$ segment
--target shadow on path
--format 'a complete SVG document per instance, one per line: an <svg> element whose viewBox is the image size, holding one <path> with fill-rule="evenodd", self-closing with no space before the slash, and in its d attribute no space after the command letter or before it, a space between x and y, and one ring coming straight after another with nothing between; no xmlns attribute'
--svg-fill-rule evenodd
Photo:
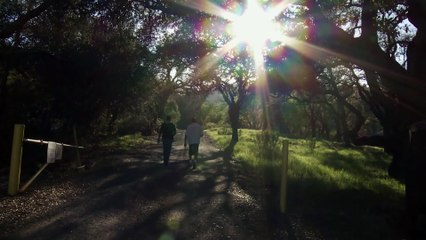
<svg viewBox="0 0 426 240"><path fill-rule="evenodd" d="M90 186L89 191L78 199L47 213L38 219L34 219L25 228L6 237L12 239L269 239L273 238L269 233L267 217L257 197L246 191L235 181L229 164L224 164L223 155L220 151L206 141L201 142L199 163L194 171L190 168L180 134L174 145L169 167L162 166L160 145L154 144L144 147L141 151L126 155L106 156L90 174L86 174L84 179L77 180Z"/></svg>

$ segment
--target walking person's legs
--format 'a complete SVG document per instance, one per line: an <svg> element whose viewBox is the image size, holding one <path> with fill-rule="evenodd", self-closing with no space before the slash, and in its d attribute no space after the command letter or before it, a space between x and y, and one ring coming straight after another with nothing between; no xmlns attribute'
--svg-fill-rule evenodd
<svg viewBox="0 0 426 240"><path fill-rule="evenodd" d="M191 145L189 145L188 153L189 157L189 163L191 167L193 164L193 159L192 158L193 154Z"/></svg>
<svg viewBox="0 0 426 240"><path fill-rule="evenodd" d="M171 152L172 144L173 139L163 138L163 162L166 167L168 165Z"/></svg>
<svg viewBox="0 0 426 240"><path fill-rule="evenodd" d="M194 157L192 161L193 170L194 169L196 168L196 164L198 159L198 146L200 145L196 144L191 144L189 147L190 161L191 163L191 156L194 155Z"/></svg>

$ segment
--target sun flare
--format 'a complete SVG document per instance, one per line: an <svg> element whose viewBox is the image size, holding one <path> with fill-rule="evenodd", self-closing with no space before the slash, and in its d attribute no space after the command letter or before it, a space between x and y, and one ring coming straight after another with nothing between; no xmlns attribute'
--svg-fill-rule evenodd
<svg viewBox="0 0 426 240"><path fill-rule="evenodd" d="M285 35L286 29L286 25L276 19L279 15L293 4L297 0L278 0L265 4L265 0L245 0L246 4L232 4L225 6L216 5L212 0L193 0L191 1L176 1L180 5L200 11L219 18L225 20L225 25L215 24L207 21L201 23L196 30L201 31L205 29L224 31L223 34L230 37L225 43L218 39L218 42L224 44L210 54L208 54L198 61L197 65L199 70L198 75L207 72L229 53L235 50L247 50L251 55L255 63L255 71L259 80L262 80L265 76L264 70L265 55L271 46L284 45L292 43L291 38Z"/></svg>
<svg viewBox="0 0 426 240"><path fill-rule="evenodd" d="M235 49L240 50L247 50L254 61L254 68L256 84L256 90L260 97L263 105L267 107L269 100L269 87L267 83L267 70L265 67L265 54L271 46L284 45L295 45L296 40L283 34L286 32L285 24L276 20L280 14L292 5L297 0L280 0L272 1L268 4L263 0L246 0L246 5L242 14L238 14L241 10L243 6L238 4L225 7L219 6L213 3L209 0L193 0L187 2L183 0L180 4L190 8L196 9L225 20L225 25L218 27L213 24L210 25L214 31L218 29L221 31L226 30L222 33L226 36L226 42L212 53L206 55L197 62L197 77L207 73L217 65L228 53L232 53ZM264 108L266 121L270 128L270 122L268 108ZM275 44L268 44L271 42Z"/></svg>
<svg viewBox="0 0 426 240"><path fill-rule="evenodd" d="M268 40L275 41L280 40L281 36L280 26L274 19L275 16L270 13L266 11L254 0L249 0L247 8L241 16L235 18L235 20L231 22L228 31L237 41L247 43L254 51L258 51L262 49L265 45Z"/></svg>

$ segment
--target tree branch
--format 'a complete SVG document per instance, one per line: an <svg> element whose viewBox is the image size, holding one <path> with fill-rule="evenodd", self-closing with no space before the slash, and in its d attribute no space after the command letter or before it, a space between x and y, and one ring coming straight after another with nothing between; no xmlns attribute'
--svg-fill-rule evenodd
<svg viewBox="0 0 426 240"><path fill-rule="evenodd" d="M424 109L424 92L426 92L426 86L425 82L411 76L406 69L385 53L376 45L371 44L367 41L361 38L354 38L331 22L321 11L316 1L310 0L308 2L310 15L313 16L316 30L314 44L328 53L350 62L354 63L366 70L378 73L382 78L384 84L391 90L393 94L397 95L402 106L406 107L408 111L413 112L420 115Z"/></svg>
<svg viewBox="0 0 426 240"><path fill-rule="evenodd" d="M22 15L15 21L5 25L0 31L0 39L4 39L9 37L13 34L22 30L27 22L36 17L40 15L50 7L55 1L56 0L46 0L43 2L37 7L27 12L26 14Z"/></svg>

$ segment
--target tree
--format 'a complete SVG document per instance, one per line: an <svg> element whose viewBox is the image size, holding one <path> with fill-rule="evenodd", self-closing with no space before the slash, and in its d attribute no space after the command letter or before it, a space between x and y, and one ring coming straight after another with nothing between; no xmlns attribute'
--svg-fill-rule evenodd
<svg viewBox="0 0 426 240"><path fill-rule="evenodd" d="M419 75L412 74L406 70L394 59L386 54L380 47L378 39L377 19L378 9L386 8L390 5L395 7L398 3L378 5L381 1L374 4L370 1L365 1L358 6L363 9L361 18L361 37L354 37L337 26L323 14L322 8L326 10L331 5L321 4L315 1L308 1L309 14L313 20L312 25L315 30L311 42L317 46L342 59L356 64L366 72L366 77L370 91L372 109L381 122L384 129L384 134L386 141L384 141L386 151L394 156L390 170L391 176L401 176L401 164L406 151L409 125L424 118L425 104L423 92L426 85L421 81ZM408 5L419 4L417 11L424 11L423 4L412 0ZM419 28L417 34L421 36L423 34ZM408 65L410 65L410 57L408 57ZM399 21L405 19L400 16ZM417 42L416 37L412 42ZM410 44L407 51L410 51Z"/></svg>
<svg viewBox="0 0 426 240"><path fill-rule="evenodd" d="M256 129L262 129L264 125L263 110L261 106L262 105L258 96L252 92L251 91L248 95L246 100L242 107L241 116L241 128Z"/></svg>
<svg viewBox="0 0 426 240"><path fill-rule="evenodd" d="M47 0L40 3L39 5L33 6L35 4L28 4L27 6L20 4L15 1L3 1L1 5L1 15L5 17L1 19L0 38L2 40L10 37L14 34L22 31L26 24L33 19L39 16L55 3L56 1L51 0ZM13 18L9 16L16 14L18 16Z"/></svg>
<svg viewBox="0 0 426 240"><path fill-rule="evenodd" d="M425 22L426 5L424 1L414 0L407 1L408 15L402 14L395 11L388 16L397 16L396 21L401 21L407 18L417 27L416 37L407 45L407 70L392 57L393 41L385 43L378 40L379 26L383 26L383 19L378 15L398 8L407 9L407 7L394 1L371 1L365 0L360 6L362 10L361 21L361 37L357 38L352 37L336 26L322 14L319 5L316 1L309 1L312 14L316 28L321 29L316 33L315 44L321 47L325 48L354 63L364 69L370 93L363 95L370 105L372 110L383 126L383 137L381 141L386 151L393 156L389 171L391 176L399 178L406 178L407 200L409 215L413 216L409 224L415 228L415 217L421 207L416 203L426 200L424 185L419 183L424 181L423 174L426 169L423 165L419 164L420 155L411 150L420 144L425 144L425 138L416 138L415 143L411 142L410 127L415 126L421 121L425 119L426 105L426 99L423 93L426 88L424 80L426 75L425 65L421 53L425 51L426 37L426 26ZM349 46L357 49L357 51L351 51ZM385 51L381 50L384 45Z"/></svg>
<svg viewBox="0 0 426 240"><path fill-rule="evenodd" d="M167 37L162 44L157 47L156 54L156 63L154 66L156 73L156 79L158 83L156 90L155 90L157 98L157 117L161 117L163 115L165 104L170 96L178 92L178 91L182 92L190 88L196 82L198 77L195 68L197 61L206 54L207 46L202 42L195 39L189 35L180 32Z"/></svg>
<svg viewBox="0 0 426 240"><path fill-rule="evenodd" d="M341 65L333 68L331 67L326 67L323 73L319 75L320 81L323 88L324 94L329 95L331 99L324 101L329 104L330 109L334 113L337 130L337 139L342 140L348 146L358 137L358 133L366 120L361 111L351 102L358 103L361 101L357 95L357 88L359 80L351 70ZM353 121L349 118L349 113L354 115ZM348 124L353 122L352 126Z"/></svg>
<svg viewBox="0 0 426 240"><path fill-rule="evenodd" d="M249 56L247 51L234 51L225 56L223 60L219 65L217 71L217 89L222 95L224 100L228 106L228 115L232 131L232 135L230 143L228 147L229 151L233 148L238 141L238 130L240 127L240 112L248 94L250 88L255 81L254 64L253 60Z"/></svg>
<svg viewBox="0 0 426 240"><path fill-rule="evenodd" d="M7 153L10 147L2 142L9 138L13 123L20 122L27 124L28 133L35 137L47 138L54 137L59 140L65 136L70 136L69 131L76 124L89 135L93 134L95 123L104 122L111 130L121 115L132 110L134 105L148 92L145 86L149 86L151 63L148 36L154 28L142 28L150 22L159 20L157 12L139 8L143 5L129 2L115 1L102 2L90 1L69 2L65 1L24 1L14 2L6 1L1 3L0 10L6 14L0 20L4 24L0 30L4 34L0 44L0 100L1 146L7 149L1 153ZM31 13L34 9L41 9L42 5L44 9L36 14ZM97 121L103 117L106 121Z"/></svg>

